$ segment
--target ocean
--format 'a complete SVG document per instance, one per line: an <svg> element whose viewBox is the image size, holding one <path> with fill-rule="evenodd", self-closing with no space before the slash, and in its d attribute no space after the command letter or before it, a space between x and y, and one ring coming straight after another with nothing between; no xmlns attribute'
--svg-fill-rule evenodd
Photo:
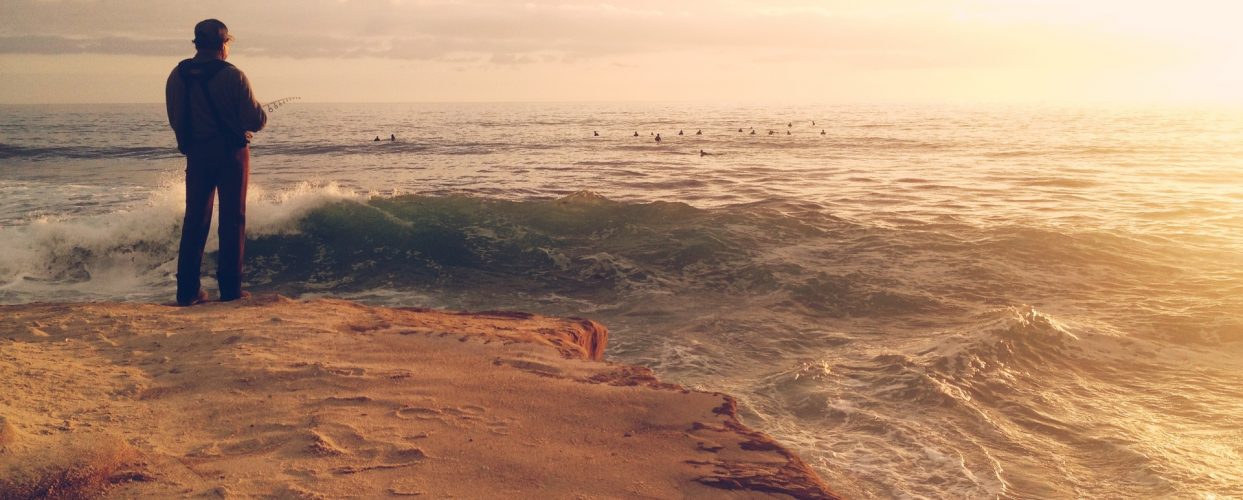
<svg viewBox="0 0 1243 500"><path fill-rule="evenodd" d="M245 286L252 292L355 299L368 304L479 310L507 309L596 319L610 328L609 360L651 367L663 380L737 396L745 423L771 434L804 457L835 489L852 498L1243 498L1243 148L1243 110L976 106L766 106L679 104L329 104L294 101L275 111L253 144ZM172 301L185 167L160 104L0 106L0 304L46 301ZM204 275L214 275L214 235Z"/></svg>

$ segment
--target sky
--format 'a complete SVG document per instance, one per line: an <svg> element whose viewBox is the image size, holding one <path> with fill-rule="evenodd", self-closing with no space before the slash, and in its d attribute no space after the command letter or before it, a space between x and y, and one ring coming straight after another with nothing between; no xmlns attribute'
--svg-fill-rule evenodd
<svg viewBox="0 0 1243 500"><path fill-rule="evenodd" d="M293 96L316 102L658 101L856 103L1243 104L1243 0L772 0L480 1L454 0L1 0L0 5L0 103L162 102L165 78L179 60L193 55L192 26L207 17L223 20L236 38L229 60L247 73L261 101Z"/></svg>

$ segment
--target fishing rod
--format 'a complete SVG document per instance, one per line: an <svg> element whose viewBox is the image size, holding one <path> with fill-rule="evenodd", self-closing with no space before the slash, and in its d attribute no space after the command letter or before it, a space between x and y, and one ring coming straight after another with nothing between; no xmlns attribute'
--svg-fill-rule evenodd
<svg viewBox="0 0 1243 500"><path fill-rule="evenodd" d="M278 99L262 105L265 109L269 113L273 112L278 109L285 104L291 101L300 99L300 97L287 97L285 98Z"/></svg>

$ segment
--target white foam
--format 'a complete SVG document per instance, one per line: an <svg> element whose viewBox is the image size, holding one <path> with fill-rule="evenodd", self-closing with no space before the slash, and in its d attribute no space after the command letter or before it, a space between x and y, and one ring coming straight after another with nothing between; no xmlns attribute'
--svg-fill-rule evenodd
<svg viewBox="0 0 1243 500"><path fill-rule="evenodd" d="M247 218L247 229L249 236L297 233L297 223L314 209L336 202L345 200L362 201L371 196L344 189L336 181L307 181L285 189L269 191L260 186L250 186L248 195Z"/></svg>
<svg viewBox="0 0 1243 500"><path fill-rule="evenodd" d="M104 284L115 283L118 276L126 274L141 274L159 265L170 256L170 244L184 210L180 200L184 198L184 187L173 182L153 192L146 203L132 209L115 213L74 218L56 217L40 217L27 225L0 229L0 251L5 257L0 263L0 287L11 288L29 280L60 282L81 282L100 277L112 277Z"/></svg>
<svg viewBox="0 0 1243 500"><path fill-rule="evenodd" d="M0 289L8 292L6 300L26 301L81 298L94 299L120 299L153 294L174 283L176 257L184 210L185 187L178 175L163 176L158 188L150 192L146 200L126 209L106 214L73 217L64 215L40 217L23 226L0 228ZM344 190L335 182L318 183L306 182L290 188L270 192L258 186L251 187L248 197L248 235L296 233L298 222L314 209L340 200L362 200L364 195ZM210 252L218 248L214 218L205 251Z"/></svg>

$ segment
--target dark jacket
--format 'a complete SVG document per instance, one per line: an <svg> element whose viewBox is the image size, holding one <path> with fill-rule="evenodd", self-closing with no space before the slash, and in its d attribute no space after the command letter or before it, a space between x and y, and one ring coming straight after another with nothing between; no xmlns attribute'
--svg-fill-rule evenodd
<svg viewBox="0 0 1243 500"><path fill-rule="evenodd" d="M198 83L192 81L187 96L187 87L179 71L181 65L174 69L168 78L166 86L166 107L170 126L177 131L185 112L185 99L190 99L190 128L193 142L209 142L221 139L222 131L228 131L241 140L248 141L252 135L266 125L267 116L262 106L255 98L249 82L244 73L230 64L219 61L225 66L207 81L207 88L215 105L217 114L223 123L218 125ZM212 60L189 59L181 63L194 65L205 64Z"/></svg>

